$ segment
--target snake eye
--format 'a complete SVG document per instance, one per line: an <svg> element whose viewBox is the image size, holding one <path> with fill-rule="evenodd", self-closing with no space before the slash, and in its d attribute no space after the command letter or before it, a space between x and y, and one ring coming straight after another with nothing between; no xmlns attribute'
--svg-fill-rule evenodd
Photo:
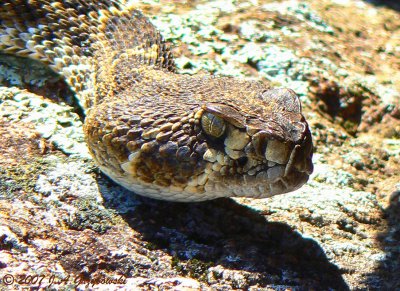
<svg viewBox="0 0 400 291"><path fill-rule="evenodd" d="M201 119L201 123L202 127L206 134L216 138L220 137L224 134L226 126L225 121L221 118L211 113L207 112L206 112L202 115Z"/></svg>

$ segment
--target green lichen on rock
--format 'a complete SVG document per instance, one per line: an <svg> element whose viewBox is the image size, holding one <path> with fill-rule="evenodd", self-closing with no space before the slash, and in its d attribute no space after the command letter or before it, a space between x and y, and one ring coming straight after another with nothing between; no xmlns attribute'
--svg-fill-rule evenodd
<svg viewBox="0 0 400 291"><path fill-rule="evenodd" d="M207 276L209 268L213 266L213 263L209 262L204 262L200 260L196 259L185 260L181 260L178 256L173 256L171 266L179 273L184 276L188 276L192 278L197 279L200 281L206 282L207 280Z"/></svg>
<svg viewBox="0 0 400 291"><path fill-rule="evenodd" d="M11 123L22 122L27 124L34 125L36 131L44 138L68 155L80 155L84 157L90 157L84 139L81 120L72 107L65 104L57 104L33 94L25 92L15 88L0 87L0 116Z"/></svg>
<svg viewBox="0 0 400 291"><path fill-rule="evenodd" d="M11 199L19 196L20 195L27 195L27 197L31 197L36 193L35 189L36 185L36 179L40 173L44 173L45 171L51 164L40 157L29 160L29 164L24 164L24 163L17 167L9 167L11 168L0 167L0 198L5 199Z"/></svg>
<svg viewBox="0 0 400 291"><path fill-rule="evenodd" d="M81 199L73 203L77 210L70 214L70 217L65 219L65 223L70 229L79 230L90 229L100 234L104 233L108 230L114 225L122 221L110 210L100 206L97 202L89 199Z"/></svg>

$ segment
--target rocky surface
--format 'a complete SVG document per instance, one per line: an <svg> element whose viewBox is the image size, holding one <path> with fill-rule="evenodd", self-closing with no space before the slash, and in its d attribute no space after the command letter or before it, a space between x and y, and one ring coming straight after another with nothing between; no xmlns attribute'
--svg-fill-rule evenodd
<svg viewBox="0 0 400 291"><path fill-rule="evenodd" d="M139 197L116 185L100 173L89 156L82 135L82 116L65 84L56 76L35 62L0 56L0 149L0 289L46 286L56 289L124 289L159 290L242 289L259 290L400 289L400 13L396 1L325 0L321 1L166 1L138 1L141 8L161 30L167 40L177 45L175 52L180 73L194 73L203 70L213 73L261 79L274 85L290 87L300 95L305 114L312 128L315 145L315 171L308 184L296 192L267 199L225 199L193 204L169 203Z"/></svg>

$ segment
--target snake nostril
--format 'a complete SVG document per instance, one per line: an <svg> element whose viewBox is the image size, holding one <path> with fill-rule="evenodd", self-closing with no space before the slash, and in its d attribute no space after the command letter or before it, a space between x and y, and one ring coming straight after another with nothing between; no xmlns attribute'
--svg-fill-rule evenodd
<svg viewBox="0 0 400 291"><path fill-rule="evenodd" d="M237 161L237 165L240 167L245 167L243 166L247 163L248 159L247 157L240 157L240 158L235 161Z"/></svg>

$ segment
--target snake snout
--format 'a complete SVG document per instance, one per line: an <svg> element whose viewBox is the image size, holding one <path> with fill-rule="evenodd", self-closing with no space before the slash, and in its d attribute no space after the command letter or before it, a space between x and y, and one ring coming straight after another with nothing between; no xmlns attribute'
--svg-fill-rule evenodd
<svg viewBox="0 0 400 291"><path fill-rule="evenodd" d="M290 191L297 189L307 182L310 175L313 171L312 156L313 152L313 148L311 134L307 126L305 133L304 131L303 137L292 149L288 160L285 168L284 179L287 183L287 187L291 189Z"/></svg>
<svg viewBox="0 0 400 291"><path fill-rule="evenodd" d="M271 192L274 195L293 191L299 188L307 182L313 170L312 157L313 148L311 134L307 125L305 124L302 131L296 138L279 140L275 138L266 138L263 147L264 157L267 161L269 166L273 166L267 170L267 174Z"/></svg>

